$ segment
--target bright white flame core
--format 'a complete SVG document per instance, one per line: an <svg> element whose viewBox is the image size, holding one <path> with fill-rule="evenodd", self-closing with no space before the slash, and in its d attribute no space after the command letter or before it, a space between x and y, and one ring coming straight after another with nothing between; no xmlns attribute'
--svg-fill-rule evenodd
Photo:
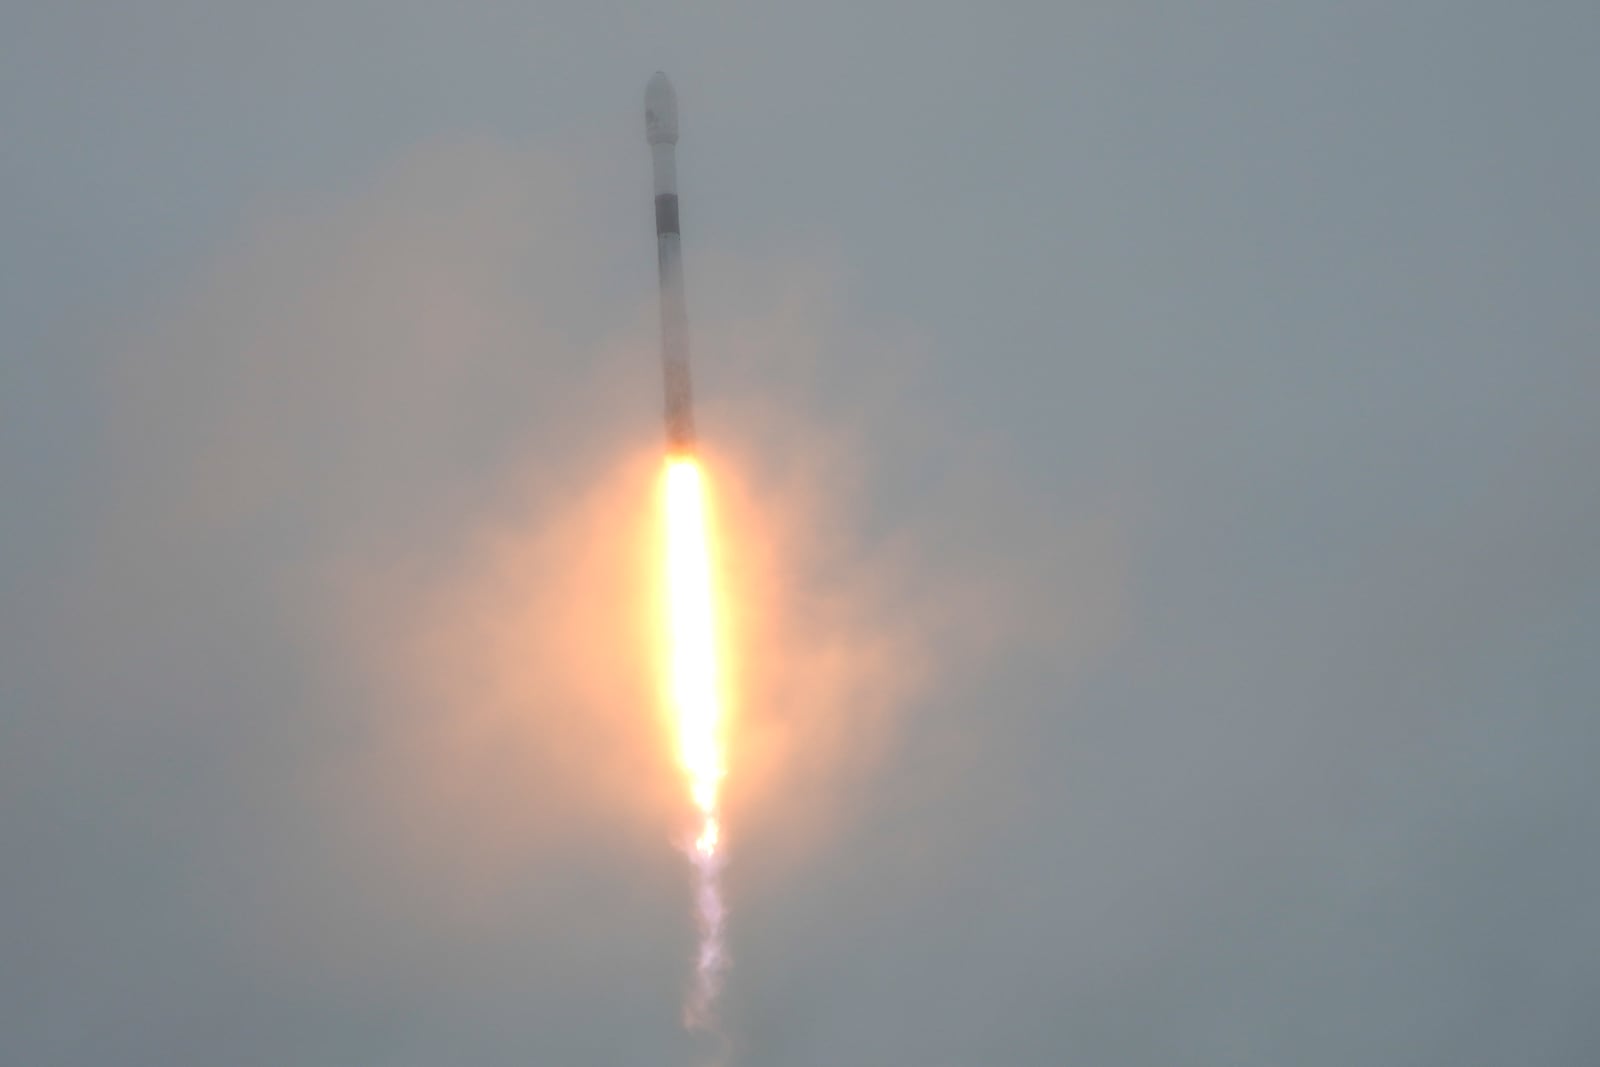
<svg viewBox="0 0 1600 1067"><path fill-rule="evenodd" d="M719 787L725 772L711 572L701 468L692 457L670 457L665 476L671 711L676 727L679 762L688 776L691 796L701 816L701 826L690 853L697 874L695 894L701 935L694 988L684 1011L687 1024L698 1027L708 1025L726 958L722 943L724 911L718 881L720 830L717 813Z"/></svg>

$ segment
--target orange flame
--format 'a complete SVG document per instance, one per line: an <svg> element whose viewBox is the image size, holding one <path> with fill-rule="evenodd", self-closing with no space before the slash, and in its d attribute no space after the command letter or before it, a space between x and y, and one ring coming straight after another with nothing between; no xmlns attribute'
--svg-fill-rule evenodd
<svg viewBox="0 0 1600 1067"><path fill-rule="evenodd" d="M672 712L676 724L679 762L689 777L693 800L704 816L714 816L719 785L724 771L709 552L701 469L693 458L675 457L667 462L665 481L671 694Z"/></svg>

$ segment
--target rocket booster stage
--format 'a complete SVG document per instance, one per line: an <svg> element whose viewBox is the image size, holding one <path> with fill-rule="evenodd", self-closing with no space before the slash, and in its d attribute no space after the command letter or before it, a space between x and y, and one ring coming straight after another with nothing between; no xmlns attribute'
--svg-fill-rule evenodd
<svg viewBox="0 0 1600 1067"><path fill-rule="evenodd" d="M658 71L648 83L645 96L647 139L652 152L660 291L660 306L665 397L665 417L668 452L686 455L694 449L694 433L686 315L681 258L675 151L678 135L677 103L674 91L665 74Z"/></svg>

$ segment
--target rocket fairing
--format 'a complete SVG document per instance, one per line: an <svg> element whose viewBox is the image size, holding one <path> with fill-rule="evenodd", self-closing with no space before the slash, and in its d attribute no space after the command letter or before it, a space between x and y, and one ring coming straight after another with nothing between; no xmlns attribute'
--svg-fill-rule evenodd
<svg viewBox="0 0 1600 1067"><path fill-rule="evenodd" d="M686 311L682 272L675 153L678 136L677 104L674 90L663 72L657 72L649 81L645 94L647 140L652 154L659 273L661 330L667 448L671 454L687 454L694 449L694 435Z"/></svg>

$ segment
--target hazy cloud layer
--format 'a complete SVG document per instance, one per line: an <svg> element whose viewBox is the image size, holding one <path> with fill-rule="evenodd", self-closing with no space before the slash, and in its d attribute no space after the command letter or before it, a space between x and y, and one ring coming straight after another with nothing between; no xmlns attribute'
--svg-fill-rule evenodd
<svg viewBox="0 0 1600 1067"><path fill-rule="evenodd" d="M691 823L657 696L657 373L647 301L595 300L581 223L599 207L581 192L584 158L538 157L482 141L417 150L349 197L260 219L130 345L110 371L110 496L60 621L76 730L107 737L105 798L66 794L152 865L153 912L195 942L199 957L147 932L148 910L97 900L136 958L105 960L85 975L44 942L50 1006L69 1012L67 987L99 976L113 987L79 1002L79 1012L127 1011L101 1034L62 1017L74 1054L97 1058L128 1039L181 1055L193 999L220 974L345 1010L344 997L421 998L489 983L483 1003L571 1045L682 1041L666 1028L689 962L687 872L676 853ZM728 821L743 895L779 885L799 864L827 862L829 830L860 804L852 794L891 754L921 696L1058 626L1068 573L1100 598L1077 607L1085 654L1115 631L1120 562L1105 519L1081 533L949 459L927 412L895 387L917 374L915 348L839 322L831 269L707 258L702 283L740 313L724 321L714 299L700 318L705 364L703 387L737 714ZM884 461L939 466L921 509L897 514L874 504ZM835 353L871 368L884 384L829 412L818 382ZM582 996L625 997L657 1029L611 1031L570 1015ZM322 1047L315 1032L260 1043L262 1057ZM510 981L541 1004L494 1008ZM133 738L171 773L129 757Z"/></svg>
<svg viewBox="0 0 1600 1067"><path fill-rule="evenodd" d="M0 43L8 133L0 417L0 1059L33 1064L693 1063L720 1051L746 1064L1586 1064L1600 1043L1596 848L1600 605L1595 263L1594 14L1580 4L1519 13L1474 5L1018 9L820 4L763 13L711 3L677 15L322 5L213 13L157 4L136 18L63 7L7 14ZM732 952L723 1049L696 1046L677 1024L692 942L682 795L656 711L650 545L659 412L647 177L637 95L657 65L678 76L697 407L715 483L740 717L730 790Z"/></svg>

